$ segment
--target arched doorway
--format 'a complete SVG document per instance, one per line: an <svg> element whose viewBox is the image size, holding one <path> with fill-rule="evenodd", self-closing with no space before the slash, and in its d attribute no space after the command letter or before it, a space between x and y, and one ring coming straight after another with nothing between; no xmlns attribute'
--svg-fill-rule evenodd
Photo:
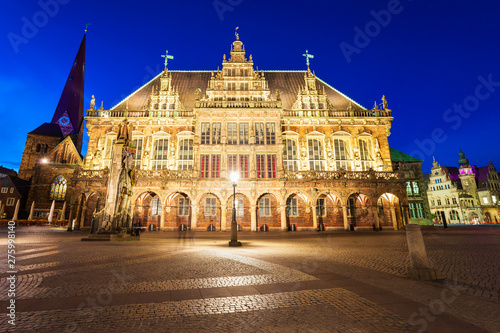
<svg viewBox="0 0 500 333"><path fill-rule="evenodd" d="M193 212L191 199L186 193L180 192L176 192L171 194L167 197L166 206L166 214L165 219L164 226L166 230L184 230L191 229L191 225L192 217Z"/></svg>
<svg viewBox="0 0 500 333"><path fill-rule="evenodd" d="M154 231L159 229L160 225L161 213L162 209L160 197L154 192L150 191L142 193L138 196L135 202L134 210L133 215L133 220L135 225L139 225L147 230Z"/></svg>
<svg viewBox="0 0 500 333"><path fill-rule="evenodd" d="M219 197L212 193L203 194L199 201L199 208L197 216L197 228L209 231L220 230L221 226L221 203Z"/></svg>
<svg viewBox="0 0 500 333"><path fill-rule="evenodd" d="M292 193L286 200L286 210L287 226L290 231L293 231L301 229L313 229L313 213L309 206L309 200L304 194L300 193Z"/></svg>
<svg viewBox="0 0 500 333"><path fill-rule="evenodd" d="M484 218L484 219L486 223L490 223L492 222L492 218L490 213L488 212L486 212Z"/></svg>
<svg viewBox="0 0 500 333"><path fill-rule="evenodd" d="M258 231L263 231L267 230L276 229L277 230L281 228L281 222L280 215L275 213L278 206L278 202L276 198L273 194L269 193L263 193L257 200L256 223L256 227Z"/></svg>
<svg viewBox="0 0 500 333"><path fill-rule="evenodd" d="M401 207L399 198L391 193L383 193L379 198L377 202L377 207L379 223L381 228L386 227L391 227L395 230L400 229L403 225L403 220Z"/></svg>
<svg viewBox="0 0 500 333"><path fill-rule="evenodd" d="M371 205L371 201L367 195L360 193L352 193L348 198L346 204L346 208L348 227L350 231L356 228L368 229L373 227L373 216L369 208Z"/></svg>
<svg viewBox="0 0 500 333"><path fill-rule="evenodd" d="M236 222L238 226L238 230L245 231L251 230L251 209L250 200L244 195L240 193L236 193L235 203L236 215ZM233 194L228 199L226 205L226 228L228 231L231 227L232 218L233 214Z"/></svg>
<svg viewBox="0 0 500 333"><path fill-rule="evenodd" d="M330 193L325 193L319 195L316 200L316 213L318 225L318 230L324 230L343 229L344 226L342 208L342 204L340 198L336 194Z"/></svg>

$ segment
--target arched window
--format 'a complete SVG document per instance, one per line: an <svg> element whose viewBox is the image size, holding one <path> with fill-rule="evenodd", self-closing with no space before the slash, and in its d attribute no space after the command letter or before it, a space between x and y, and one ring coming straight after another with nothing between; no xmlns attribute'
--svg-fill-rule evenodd
<svg viewBox="0 0 500 333"><path fill-rule="evenodd" d="M160 137L154 141L153 159L152 164L153 162L153 170L159 170L163 169L167 167L168 157L168 138Z"/></svg>
<svg viewBox="0 0 500 333"><path fill-rule="evenodd" d="M323 145L322 140L318 139L308 139L309 161L309 166L310 170L322 171L325 170L325 163L324 158Z"/></svg>
<svg viewBox="0 0 500 333"><path fill-rule="evenodd" d="M42 145L38 144L36 146L36 152L40 152L41 150L41 146Z"/></svg>
<svg viewBox="0 0 500 333"><path fill-rule="evenodd" d="M346 141L342 139L334 139L334 148L335 162L335 167L336 171L343 170L350 170L350 161L348 161L349 157L348 152L348 146Z"/></svg>
<svg viewBox="0 0 500 333"><path fill-rule="evenodd" d="M67 183L66 179L62 176L58 176L54 181L51 186L50 199L53 200L61 200L61 201L65 199L67 187Z"/></svg>

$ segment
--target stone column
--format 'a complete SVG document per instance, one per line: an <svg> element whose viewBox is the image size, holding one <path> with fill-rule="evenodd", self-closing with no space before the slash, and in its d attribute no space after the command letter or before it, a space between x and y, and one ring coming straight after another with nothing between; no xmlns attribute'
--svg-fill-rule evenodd
<svg viewBox="0 0 500 333"><path fill-rule="evenodd" d="M286 211L286 205L280 206L281 208L281 213L280 211L281 219L281 230L283 231L287 231Z"/></svg>
<svg viewBox="0 0 500 333"><path fill-rule="evenodd" d="M347 213L347 208L346 206L342 206L343 214L344 228L345 230L349 230L348 220Z"/></svg>
<svg viewBox="0 0 500 333"><path fill-rule="evenodd" d="M393 223L394 230L398 230L398 224L395 209L394 203L390 205L391 216Z"/></svg>
<svg viewBox="0 0 500 333"><path fill-rule="evenodd" d="M197 206L192 205L191 208L191 230L196 230L197 226Z"/></svg>
<svg viewBox="0 0 500 333"><path fill-rule="evenodd" d="M317 215L316 206L311 206L312 211L313 215L313 227L316 231L318 227L317 219Z"/></svg>
<svg viewBox="0 0 500 333"><path fill-rule="evenodd" d="M257 231L257 224L256 211L256 207L255 205L251 205L250 207L251 219L251 231Z"/></svg>
<svg viewBox="0 0 500 333"><path fill-rule="evenodd" d="M410 224L409 208L407 205L404 209L404 213L406 218L407 224Z"/></svg>
<svg viewBox="0 0 500 333"><path fill-rule="evenodd" d="M82 211L80 221L80 228L81 230L84 226L85 219L86 215L86 212L88 207L86 205L82 207Z"/></svg>
<svg viewBox="0 0 500 333"><path fill-rule="evenodd" d="M374 206L373 207L372 211L374 218L375 228L376 230L380 230L380 225L378 213L378 206L376 205Z"/></svg>
<svg viewBox="0 0 500 333"><path fill-rule="evenodd" d="M165 217L165 209L162 204L161 208L160 223L159 229L160 231L164 229Z"/></svg>
<svg viewBox="0 0 500 333"><path fill-rule="evenodd" d="M411 267L408 268L408 277L424 280L432 280L441 278L442 274L435 269L431 268L428 259L426 252L425 243L424 243L420 225L416 224L408 224L405 229L406 229L407 242L409 251Z"/></svg>
<svg viewBox="0 0 500 333"><path fill-rule="evenodd" d="M227 219L227 206L225 205L221 205L221 231L226 231Z"/></svg>
<svg viewBox="0 0 500 333"><path fill-rule="evenodd" d="M70 206L70 211L68 220L67 231L72 231L72 222L74 211L74 206L76 205L72 204Z"/></svg>
<svg viewBox="0 0 500 333"><path fill-rule="evenodd" d="M77 230L81 229L80 228L81 210L82 204L81 199L78 204L76 213L75 217L75 221L74 228Z"/></svg>

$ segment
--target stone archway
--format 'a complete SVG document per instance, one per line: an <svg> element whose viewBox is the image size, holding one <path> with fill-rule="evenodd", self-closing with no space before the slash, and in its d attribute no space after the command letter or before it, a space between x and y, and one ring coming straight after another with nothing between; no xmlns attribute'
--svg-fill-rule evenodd
<svg viewBox="0 0 500 333"><path fill-rule="evenodd" d="M238 226L238 230L245 231L252 230L252 223L251 225L252 217L252 209L255 209L255 207L252 208L250 199L245 195L237 192L235 201L236 215L236 222ZM226 220L225 229L229 230L231 227L232 218L233 214L233 195L231 194L226 203Z"/></svg>
<svg viewBox="0 0 500 333"><path fill-rule="evenodd" d="M281 220L278 214L276 213L279 206L279 202L277 198L274 194L266 192L262 194L257 198L256 203L256 230L260 231L264 231L264 229L271 230L281 230L282 228Z"/></svg>
<svg viewBox="0 0 500 333"><path fill-rule="evenodd" d="M371 199L366 195L362 193L357 192L351 194L347 199L346 204L346 208L345 212L346 216L347 226L349 230L364 229L372 229L375 221L374 222L373 213L370 208L371 206Z"/></svg>
<svg viewBox="0 0 500 333"><path fill-rule="evenodd" d="M310 206L310 201L308 197L302 193L298 192L294 192L287 196L285 209L286 213L286 221L287 227L289 231L301 230L312 230L316 227L313 220L313 212Z"/></svg>
<svg viewBox="0 0 500 333"><path fill-rule="evenodd" d="M136 199L134 204L133 219L135 225L139 225L147 230L155 231L159 230L160 226L162 210L161 200L159 196L156 192L151 191L147 191L138 195Z"/></svg>
<svg viewBox="0 0 500 333"><path fill-rule="evenodd" d="M171 231L175 230L196 228L196 215L192 212L197 210L188 194L181 192L173 192L168 195L165 204L165 213L164 230L168 230Z"/></svg>
<svg viewBox="0 0 500 333"><path fill-rule="evenodd" d="M377 201L377 211L379 224L381 228L388 227L392 227L395 231L403 227L403 213L401 209L400 201L398 197L392 193L386 192L379 197Z"/></svg>
<svg viewBox="0 0 500 333"><path fill-rule="evenodd" d="M344 229L343 213L342 208L342 203L340 197L336 194L326 192L328 193L321 193L317 196L316 200L316 204L317 226L319 230L327 230Z"/></svg>

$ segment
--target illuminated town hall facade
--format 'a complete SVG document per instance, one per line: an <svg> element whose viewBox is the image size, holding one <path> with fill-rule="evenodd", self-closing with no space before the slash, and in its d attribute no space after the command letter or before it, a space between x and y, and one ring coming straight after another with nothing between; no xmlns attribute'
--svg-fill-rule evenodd
<svg viewBox="0 0 500 333"><path fill-rule="evenodd" d="M66 151L73 151L73 158L63 160L57 147L49 153L47 163L36 163L32 181L45 184L47 192L59 175L67 183L65 197L60 196L56 202L58 208L67 202L63 217L75 222L75 228L90 228L92 218L103 213L109 184L109 171L118 160L113 159L113 149L122 130L127 129L132 145L134 169L131 208L134 223L163 230L176 230L184 228L195 230L229 230L232 217L233 188L228 176L235 171L241 175L236 188L236 220L242 231L287 230L323 230L375 228L399 228L413 219L428 214L427 198L418 208L407 200L407 181L413 172L404 168L394 172L388 140L393 119L385 97L369 111L319 79L307 66L307 71L257 71L251 55L247 57L243 43L238 38L233 42L228 58L224 55L221 69L214 71L171 71L167 69L111 109L97 108L93 99L85 117L89 139L86 159L76 160L77 145L66 139ZM30 192L27 205L40 196L44 186Z"/></svg>

